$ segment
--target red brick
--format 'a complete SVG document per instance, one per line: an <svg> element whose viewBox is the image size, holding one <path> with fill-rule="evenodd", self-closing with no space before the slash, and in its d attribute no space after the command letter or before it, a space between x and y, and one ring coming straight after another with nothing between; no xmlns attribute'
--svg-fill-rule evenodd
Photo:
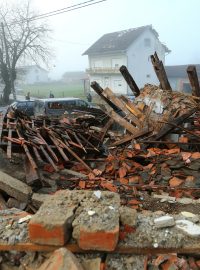
<svg viewBox="0 0 200 270"><path fill-rule="evenodd" d="M51 256L37 269L40 270L79 270L83 270L82 266L81 265L76 258L71 252L64 248L60 248L53 252Z"/></svg>
<svg viewBox="0 0 200 270"><path fill-rule="evenodd" d="M60 192L54 195L48 197L42 205L36 214L34 215L29 223L29 236L31 241L38 244L59 245L64 245L68 241L71 236L72 221L73 221L75 209L77 208L77 205L70 200L68 200L69 192Z"/></svg>
<svg viewBox="0 0 200 270"><path fill-rule="evenodd" d="M88 231L84 228L80 228L80 234L79 238L78 243L80 247L81 248L85 250L96 250L109 251L113 251L115 248L118 242L119 234L119 226L116 226L116 228L110 231L92 231L88 230Z"/></svg>
<svg viewBox="0 0 200 270"><path fill-rule="evenodd" d="M65 226L55 226L51 229L49 229L41 224L30 222L29 225L29 236L31 241L37 243L43 244L60 245L64 245L68 239L66 238L67 233L64 227Z"/></svg>

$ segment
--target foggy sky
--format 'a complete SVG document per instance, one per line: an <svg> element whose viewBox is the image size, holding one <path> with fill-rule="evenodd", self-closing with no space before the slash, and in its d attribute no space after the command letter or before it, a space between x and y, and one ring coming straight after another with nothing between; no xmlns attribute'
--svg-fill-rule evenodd
<svg viewBox="0 0 200 270"><path fill-rule="evenodd" d="M60 78L65 71L85 70L88 66L87 56L82 56L82 53L104 34L116 31L152 24L153 28L159 33L159 38L161 42L165 43L172 52L166 56L166 65L189 64L200 64L200 38L199 29L200 21L199 17L200 5L200 0L136 0L108 0L105 2L48 18L48 23L53 30L53 37L52 46L54 47L56 58L50 63L50 74L52 78ZM41 13L48 12L57 9L66 7L86 1L87 0L32 0L33 6ZM12 0L16 2L20 0ZM1 2L6 0L0 0Z"/></svg>

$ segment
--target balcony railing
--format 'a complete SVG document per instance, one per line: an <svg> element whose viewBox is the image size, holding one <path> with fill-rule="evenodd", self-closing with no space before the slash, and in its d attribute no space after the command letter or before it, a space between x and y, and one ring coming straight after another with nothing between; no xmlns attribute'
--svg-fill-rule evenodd
<svg viewBox="0 0 200 270"><path fill-rule="evenodd" d="M114 68L115 67L111 68L106 67L104 68L95 68L97 67L93 68L86 69L86 72L90 74L99 74L97 73L105 74L109 74L107 73L111 74L116 73L120 73L119 68L120 67Z"/></svg>

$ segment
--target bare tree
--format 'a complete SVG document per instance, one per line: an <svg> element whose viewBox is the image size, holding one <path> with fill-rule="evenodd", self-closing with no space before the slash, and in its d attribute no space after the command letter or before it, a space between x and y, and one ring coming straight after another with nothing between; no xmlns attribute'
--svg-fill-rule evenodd
<svg viewBox="0 0 200 270"><path fill-rule="evenodd" d="M48 60L51 55L51 51L48 45L49 36L50 30L46 24L41 20L36 20L36 14L31 10L30 6L30 2L29 0L21 5L11 6L12 7L6 6L0 7L0 66L0 71L2 80L5 86L3 92L3 102L8 103L10 94L12 93L16 100L15 81L17 77L16 67L19 62L23 59L37 63L43 62L43 63L47 64Z"/></svg>

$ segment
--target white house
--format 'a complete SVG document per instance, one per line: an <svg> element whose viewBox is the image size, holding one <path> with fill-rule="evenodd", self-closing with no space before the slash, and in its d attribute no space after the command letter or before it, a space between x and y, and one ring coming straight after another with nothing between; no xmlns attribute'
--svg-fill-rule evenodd
<svg viewBox="0 0 200 270"><path fill-rule="evenodd" d="M42 68L38 65L29 65L31 66L26 66L18 67L17 70L17 83L20 84L31 84L43 82L48 82L49 80L48 75L48 71Z"/></svg>
<svg viewBox="0 0 200 270"><path fill-rule="evenodd" d="M170 52L166 45L160 42L158 33L150 25L140 27L117 32L106 34L104 35L98 40L88 49L82 55L88 55L89 67L87 70L90 78L90 82L96 81L100 84L102 88L109 87L116 93L120 93L127 94L132 93L119 71L120 65L125 65L133 77L139 87L143 87L145 83L158 83L157 78L152 66L150 56L156 51L160 59L165 63L165 55Z"/></svg>

